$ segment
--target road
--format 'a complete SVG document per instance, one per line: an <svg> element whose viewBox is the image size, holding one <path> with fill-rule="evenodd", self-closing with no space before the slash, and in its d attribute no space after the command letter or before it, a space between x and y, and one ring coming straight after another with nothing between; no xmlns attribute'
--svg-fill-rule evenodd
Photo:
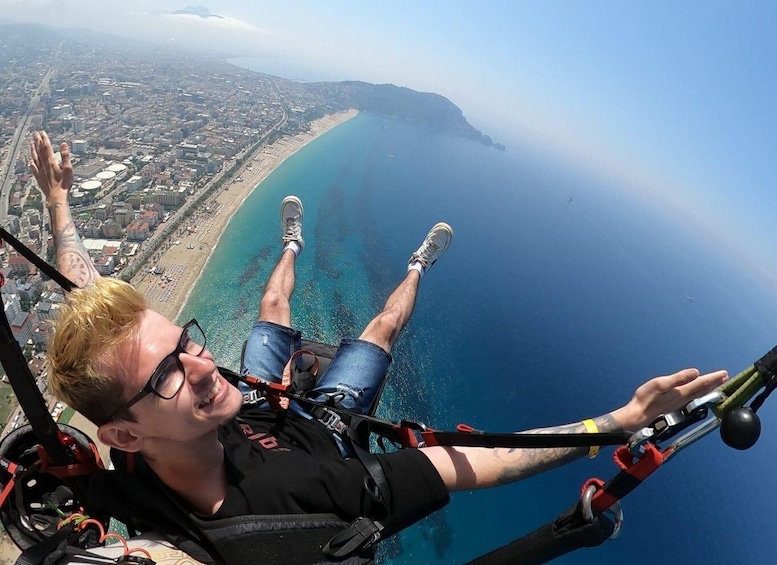
<svg viewBox="0 0 777 565"><path fill-rule="evenodd" d="M28 129L32 114L40 101L42 95L48 88L50 79L56 68L55 66L48 70L41 81L32 98L23 117L15 130L13 139L11 143L8 147L6 158L0 166L0 221L4 220L8 213L10 195L15 177L14 172L14 167L20 152L25 150L26 146L22 142Z"/></svg>

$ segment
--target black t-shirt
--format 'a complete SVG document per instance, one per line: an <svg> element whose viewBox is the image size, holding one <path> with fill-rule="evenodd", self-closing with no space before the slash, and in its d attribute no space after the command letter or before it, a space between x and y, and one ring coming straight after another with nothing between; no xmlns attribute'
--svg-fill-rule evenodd
<svg viewBox="0 0 777 565"><path fill-rule="evenodd" d="M350 521L360 515L382 520L386 520L363 486L367 471L357 458L343 459L330 432L318 422L308 420L289 412L277 413L247 406L236 419L221 428L220 439L225 449L228 484L226 498L214 518L253 514L263 515L274 514L331 513ZM447 504L449 496L441 477L426 456L414 449L404 449L397 452L377 455L388 481L392 498L391 519L385 525L390 531L396 531L411 524Z"/></svg>

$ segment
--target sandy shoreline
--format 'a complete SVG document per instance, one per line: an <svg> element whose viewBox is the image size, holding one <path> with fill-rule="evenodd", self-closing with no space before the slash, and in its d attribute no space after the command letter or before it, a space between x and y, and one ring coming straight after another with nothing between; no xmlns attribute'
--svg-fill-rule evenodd
<svg viewBox="0 0 777 565"><path fill-rule="evenodd" d="M262 146L253 153L242 168L225 185L228 189L220 190L183 223L173 236L145 266L143 273L136 276L132 283L147 297L151 308L173 320L178 316L231 218L245 200L275 168L314 139L357 115L358 111L352 110L324 116L310 124L310 132L282 138L269 145ZM163 272L157 275L150 274L149 269L160 267Z"/></svg>

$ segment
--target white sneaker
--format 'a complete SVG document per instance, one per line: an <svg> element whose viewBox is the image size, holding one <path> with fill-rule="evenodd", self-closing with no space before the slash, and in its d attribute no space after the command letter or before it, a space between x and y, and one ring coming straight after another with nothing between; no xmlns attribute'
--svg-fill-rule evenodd
<svg viewBox="0 0 777 565"><path fill-rule="evenodd" d="M428 271L432 266L447 250L452 240L454 233L452 227L443 221L434 225L429 232L420 247L411 256L407 264L420 263L424 271Z"/></svg>
<svg viewBox="0 0 777 565"><path fill-rule="evenodd" d="M300 249L304 248L304 241L302 235L303 205L299 198L289 195L282 200L281 208L282 240L284 244L294 241L298 243Z"/></svg>

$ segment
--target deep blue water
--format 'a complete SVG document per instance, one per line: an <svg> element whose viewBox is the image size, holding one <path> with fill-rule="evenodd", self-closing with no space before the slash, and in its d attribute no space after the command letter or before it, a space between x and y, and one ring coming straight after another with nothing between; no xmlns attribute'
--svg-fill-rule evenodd
<svg viewBox="0 0 777 565"><path fill-rule="evenodd" d="M377 116L362 114L307 146L275 171L249 198L230 223L180 318L198 317L221 364L237 368L242 343L255 317L263 286L280 253L278 207L284 194L298 194L305 204L305 251L298 262L297 288L292 305L294 324L308 336L335 343L342 335L357 335L405 273L407 259L433 223L445 219L457 232L449 253L424 277L414 317L398 342L381 412L384 416L417 418L441 430L462 422L492 431L510 431L574 421L606 412L626 402L636 387L650 377L694 365L704 371L726 367L733 375L774 346L775 295L735 260L716 249L713 240L623 190L573 170L561 161L526 147L514 147L507 153ZM557 563L723 563L756 564L771 562L770 542L777 530L770 517L777 503L777 490L770 478L777 423L774 405L761 409L764 432L758 446L745 453L726 448L715 434L686 450L624 501L625 528L618 540L562 558ZM585 460L518 484L487 491L456 493L448 507L383 546L383 563L462 563L540 526L571 505L587 477L609 478L616 470L606 449L595 461Z"/></svg>

